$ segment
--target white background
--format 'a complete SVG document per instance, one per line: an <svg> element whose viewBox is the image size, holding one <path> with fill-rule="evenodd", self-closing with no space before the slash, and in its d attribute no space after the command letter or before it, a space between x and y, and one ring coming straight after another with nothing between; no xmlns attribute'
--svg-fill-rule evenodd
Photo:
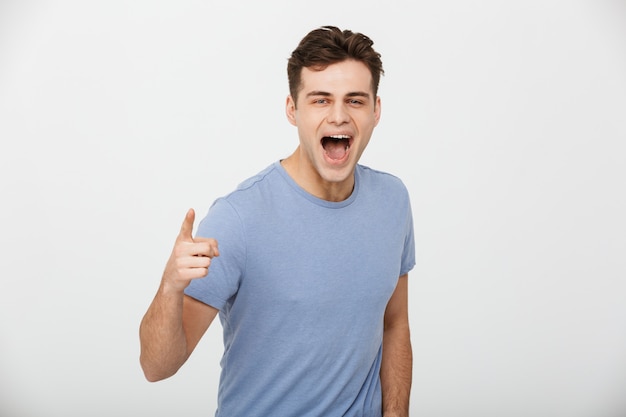
<svg viewBox="0 0 626 417"><path fill-rule="evenodd" d="M415 361L411 416L442 417L624 417L626 404L626 4L618 0L438 1L220 1L4 1L0 2L0 410L2 417L209 416L214 412L221 343L219 323L212 327L187 364L172 379L153 384L145 382L138 361L138 325L153 296L185 211L192 206L202 217L213 200L296 147L296 132L283 115L287 91L286 60L303 35L320 25L331 24L369 34L382 54L386 73L381 82L383 117L361 162L401 176L412 195L419 262L411 274L410 310Z"/></svg>

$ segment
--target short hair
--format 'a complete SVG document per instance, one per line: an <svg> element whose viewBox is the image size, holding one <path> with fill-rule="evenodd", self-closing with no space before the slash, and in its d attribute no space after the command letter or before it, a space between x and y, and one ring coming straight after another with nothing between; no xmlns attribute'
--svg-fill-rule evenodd
<svg viewBox="0 0 626 417"><path fill-rule="evenodd" d="M361 62L367 66L372 76L372 83L371 87L375 98L376 97L380 78L384 73L380 54L373 49L373 41L366 35L348 30L341 30L334 26L323 26L309 32L300 42L289 58L287 68L290 93L295 103L297 101L298 93L301 86L301 75L303 67L320 71L333 64L351 59Z"/></svg>

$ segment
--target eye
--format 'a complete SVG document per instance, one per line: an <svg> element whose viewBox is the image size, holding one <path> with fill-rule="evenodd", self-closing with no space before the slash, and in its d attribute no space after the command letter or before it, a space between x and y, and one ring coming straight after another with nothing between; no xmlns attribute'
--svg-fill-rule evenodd
<svg viewBox="0 0 626 417"><path fill-rule="evenodd" d="M356 99L349 99L348 102L350 105L357 106L365 104L363 102L363 101Z"/></svg>
<svg viewBox="0 0 626 417"><path fill-rule="evenodd" d="M314 103L319 104L327 104L328 102L329 101L325 98L319 98L314 101Z"/></svg>

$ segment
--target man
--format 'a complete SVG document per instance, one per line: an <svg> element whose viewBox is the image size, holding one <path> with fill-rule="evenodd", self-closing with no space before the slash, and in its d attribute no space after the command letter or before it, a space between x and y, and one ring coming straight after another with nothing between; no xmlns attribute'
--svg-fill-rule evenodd
<svg viewBox="0 0 626 417"><path fill-rule="evenodd" d="M289 95L286 101L286 116L297 129L300 142L294 153L242 183L234 192L215 201L193 238L194 210L187 213L156 295L140 326L141 364L147 379L153 382L173 375L185 362L218 312L224 330L224 350L216 416L234 417L322 417L345 416L372 417L408 416L412 363L407 300L408 272L415 264L412 216L407 190L398 178L357 164L380 118L381 102L377 92L383 65L368 36L328 26L314 30L304 37L288 61Z"/></svg>

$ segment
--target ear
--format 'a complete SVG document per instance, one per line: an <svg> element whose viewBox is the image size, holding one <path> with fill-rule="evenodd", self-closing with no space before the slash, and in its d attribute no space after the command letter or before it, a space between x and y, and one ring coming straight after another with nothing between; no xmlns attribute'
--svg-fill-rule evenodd
<svg viewBox="0 0 626 417"><path fill-rule="evenodd" d="M381 113L381 100L379 96L377 96L376 99L374 112L375 114L375 126L377 125L380 119Z"/></svg>
<svg viewBox="0 0 626 417"><path fill-rule="evenodd" d="M296 105L291 95L288 95L286 101L286 115L288 120L291 124L295 126L297 125L296 118Z"/></svg>

